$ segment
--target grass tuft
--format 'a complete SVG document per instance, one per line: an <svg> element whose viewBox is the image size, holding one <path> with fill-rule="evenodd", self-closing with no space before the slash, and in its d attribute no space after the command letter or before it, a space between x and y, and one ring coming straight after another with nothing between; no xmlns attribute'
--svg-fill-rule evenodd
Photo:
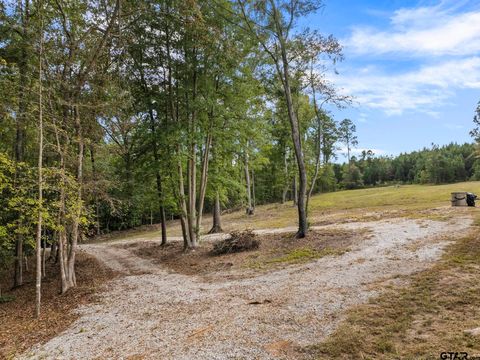
<svg viewBox="0 0 480 360"><path fill-rule="evenodd" d="M309 247L304 247L302 248L295 249L286 254L282 256L271 259L265 261L266 264L287 263L298 263L307 262L316 259L324 257L330 255L341 255L347 251L347 249L342 249L326 248L319 250L313 249Z"/></svg>

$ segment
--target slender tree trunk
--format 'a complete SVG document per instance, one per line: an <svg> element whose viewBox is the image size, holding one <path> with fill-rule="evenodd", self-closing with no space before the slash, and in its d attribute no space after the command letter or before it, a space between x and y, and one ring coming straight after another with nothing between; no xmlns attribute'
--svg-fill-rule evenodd
<svg viewBox="0 0 480 360"><path fill-rule="evenodd" d="M75 262L77 246L80 235L80 220L83 206L82 201L83 168L84 150L84 142L79 110L75 105L74 110L75 122L77 130L78 141L77 174L78 189L77 194L77 200L78 202L76 212L73 223L71 241L67 261L67 279L68 287L76 287Z"/></svg>
<svg viewBox="0 0 480 360"><path fill-rule="evenodd" d="M196 49L192 50L194 67L192 75L192 99L194 108L190 109L188 94L186 94L187 114L190 114L189 131L190 139L188 164L187 168L188 188L188 208L187 221L191 247L196 249L197 243L196 214L197 209L196 204L197 197L196 190L196 177L197 155L197 145L195 140L196 128L197 126L196 121L197 114L195 102L197 93L197 80L196 57ZM187 54L187 50L185 48L185 54Z"/></svg>
<svg viewBox="0 0 480 360"><path fill-rule="evenodd" d="M297 203L299 223L299 227L296 236L297 238L301 238L305 237L308 231L308 226L305 200L306 196L307 177L301 140L298 120L295 114L290 84L289 62L287 54L286 46L278 16L274 16L276 28L279 35L279 41L282 61L283 73L277 65L277 69L278 75L282 77L282 83L284 90L289 118L291 127L291 133L298 167L299 177L299 193L297 199ZM270 1L275 8L275 5L272 0ZM273 12L277 12L276 8Z"/></svg>
<svg viewBox="0 0 480 360"><path fill-rule="evenodd" d="M293 198L293 202L294 206L298 206L298 188L297 181L297 177L296 174L293 178L293 182L292 184L293 190L292 188Z"/></svg>
<svg viewBox="0 0 480 360"><path fill-rule="evenodd" d="M247 203L246 214L249 215L254 215L254 209L252 205L252 200L251 181L249 167L249 162L247 150L246 149L244 161L245 159L244 168L246 184L247 198Z"/></svg>
<svg viewBox="0 0 480 360"><path fill-rule="evenodd" d="M255 188L255 176L254 169L252 169L251 173L252 191L252 206L255 212L256 203Z"/></svg>
<svg viewBox="0 0 480 360"><path fill-rule="evenodd" d="M24 4L20 3L22 33L21 38L22 43L20 60L18 65L19 69L19 99L18 112L16 118L16 131L15 154L16 163L20 163L24 161L26 126L27 121L26 116L28 106L26 93L28 86L28 53L27 49L30 14L30 4L29 0L26 0ZM15 261L14 288L23 285L23 245L24 239L23 234L18 234L16 237L15 256Z"/></svg>
<svg viewBox="0 0 480 360"><path fill-rule="evenodd" d="M95 230L97 235L100 234L100 221L99 206L99 202L97 190L97 184L98 178L96 166L95 155L95 151L94 144L90 144L90 153L92 169L93 180L94 182L93 192L95 207Z"/></svg>
<svg viewBox="0 0 480 360"><path fill-rule="evenodd" d="M313 178L312 178L309 190L307 194L306 205L306 211L308 216L309 207L309 203L318 177L320 167L321 155L321 149L322 127L322 123L319 111L317 107L315 96L315 91L312 83L313 95L313 99L316 116L317 122L317 128L316 151L316 157L315 170Z"/></svg>
<svg viewBox="0 0 480 360"><path fill-rule="evenodd" d="M57 233L54 233L54 237L52 242L51 247L50 253L48 258L47 261L52 261L56 262L58 246L57 248L57 242L58 240L54 238L58 236Z"/></svg>
<svg viewBox="0 0 480 360"><path fill-rule="evenodd" d="M56 261L58 260L60 270L61 286L61 293L63 294L68 290L66 260L66 245L67 241L66 228L66 193L65 195L66 180L65 157L61 146L59 133L57 125L54 120L53 126L54 125L55 134L57 149L60 159L61 178L62 184L60 187L60 209L57 223L62 226L57 233L57 256Z"/></svg>
<svg viewBox="0 0 480 360"><path fill-rule="evenodd" d="M181 161L179 158L177 168L179 179L178 178L179 195L179 199L181 211L180 218L181 225L184 242L184 250L191 248L191 244L190 235L187 226L186 217L187 219L187 207L186 203L184 185L183 173Z"/></svg>
<svg viewBox="0 0 480 360"><path fill-rule="evenodd" d="M209 234L219 233L223 232L222 226L221 223L221 208L219 192L217 190L216 194L214 206L213 211L213 224L211 230L210 228Z"/></svg>
<svg viewBox="0 0 480 360"><path fill-rule="evenodd" d="M38 165L38 212L36 236L36 300L35 315L38 319L40 315L41 307L41 291L42 269L42 255L41 251L42 235L43 209L43 130L43 124L42 89L42 63L43 41L42 39L43 35L43 30L42 28L40 34L39 69L39 142ZM40 2L40 13L41 9L42 2Z"/></svg>
<svg viewBox="0 0 480 360"><path fill-rule="evenodd" d="M276 2L273 0L268 1L272 8L272 13L275 29L275 35L278 40L278 49L280 52L281 60L272 55L274 60L277 73L282 83L287 107L289 120L291 128L291 135L298 167L299 177L299 191L297 208L298 212L299 225L296 237L301 238L305 237L308 231L308 226L305 199L306 198L307 176L300 134L300 129L298 119L295 114L290 83L290 70L289 61L287 53L287 47L283 25L280 18ZM263 45L266 49L266 45L263 42Z"/></svg>
<svg viewBox="0 0 480 360"><path fill-rule="evenodd" d="M201 226L206 190L208 178L209 156L210 149L212 141L212 136L210 132L207 136L205 143L205 150L203 155L202 164L201 176L200 181L200 188L199 201L198 205L196 223L197 239L200 239Z"/></svg>
<svg viewBox="0 0 480 360"><path fill-rule="evenodd" d="M289 188L289 182L288 169L287 152L285 147L284 160L284 173L285 185L282 194L282 203L283 205L286 201Z"/></svg>
<svg viewBox="0 0 480 360"><path fill-rule="evenodd" d="M347 159L349 168L351 167L350 150L350 140L348 132L348 128L347 130L347 133L345 135L346 139L347 155Z"/></svg>
<svg viewBox="0 0 480 360"><path fill-rule="evenodd" d="M191 144L190 157L188 164L188 175L187 173L188 181L188 216L187 214L188 230L190 239L191 247L195 248L197 244L196 241L196 229L194 228L196 223L196 163L195 144Z"/></svg>
<svg viewBox="0 0 480 360"><path fill-rule="evenodd" d="M297 162L299 174L299 178L298 197L296 194L299 220L299 228L296 236L299 238L305 237L308 231L307 217L305 200L306 194L306 185L307 181L305 165L299 130L298 121L294 114L290 86L289 84L288 65L286 54L284 56L285 90L287 101L288 109L292 132L292 138L294 146Z"/></svg>
<svg viewBox="0 0 480 360"><path fill-rule="evenodd" d="M45 232L43 236L42 257L42 278L45 278L46 276L46 254L47 244Z"/></svg>
<svg viewBox="0 0 480 360"><path fill-rule="evenodd" d="M165 208L162 200L162 204L160 206L160 211L161 231L161 236L162 240L161 241L161 245L164 246L167 244L167 236L166 219ZM161 185L161 179L160 181L160 190L163 194L163 191ZM158 177L157 180L157 186L158 188L158 184L160 176Z"/></svg>
<svg viewBox="0 0 480 360"><path fill-rule="evenodd" d="M23 285L23 236L19 234L16 238L15 247L15 268L14 283L14 287L17 287Z"/></svg>
<svg viewBox="0 0 480 360"><path fill-rule="evenodd" d="M157 190L160 211L161 227L161 246L166 245L167 241L166 216L165 218L164 198L162 179L159 167L160 165L159 158L157 141L156 136L156 128L154 115L153 110L149 107L150 124L152 133L152 150L154 157L155 170Z"/></svg>

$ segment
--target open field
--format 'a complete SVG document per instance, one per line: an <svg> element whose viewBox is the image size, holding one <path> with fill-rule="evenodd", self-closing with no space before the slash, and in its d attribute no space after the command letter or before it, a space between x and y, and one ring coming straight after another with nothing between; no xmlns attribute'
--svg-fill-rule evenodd
<svg viewBox="0 0 480 360"><path fill-rule="evenodd" d="M309 220L311 225L319 225L357 221L365 221L396 217L425 218L441 220L449 217L448 212L444 207L450 207L450 193L457 191L467 191L476 193L480 195L480 182L466 182L461 183L442 185L404 185L344 191L315 195L311 200ZM224 231L229 232L234 230L279 228L296 226L297 210L290 202L286 204L272 204L257 206L254 216L247 216L243 210L223 215L222 219ZM115 233L103 239L155 239L160 236L158 226L155 226L121 233L117 236ZM168 236L178 237L182 234L178 221L169 221L167 230ZM211 218L210 214L205 214L202 222L204 231L208 231L211 226Z"/></svg>
<svg viewBox="0 0 480 360"><path fill-rule="evenodd" d="M119 275L99 292L101 301L79 307L77 320L64 331L41 345L32 348L18 358L77 359L110 358L161 359L221 359L230 358L253 359L390 359L439 358L439 351L465 351L472 355L480 355L480 341L474 330L480 326L477 297L480 262L478 255L480 214L476 208L448 208L450 192L456 190L480 191L478 182L442 186L410 186L340 192L314 197L312 214L323 214L325 220L317 222L307 239L295 241L288 221L289 205L260 206L252 220L261 246L250 251L216 256L212 255L212 240L221 239L221 235L201 243L198 251L183 253L180 242L172 242L166 248L158 246L158 231L130 232L127 237L117 236L115 240L82 245L82 249ZM243 214L235 213L224 216L224 224L240 230L246 225ZM287 227L272 229L272 223ZM349 203L338 203L347 197Z"/></svg>

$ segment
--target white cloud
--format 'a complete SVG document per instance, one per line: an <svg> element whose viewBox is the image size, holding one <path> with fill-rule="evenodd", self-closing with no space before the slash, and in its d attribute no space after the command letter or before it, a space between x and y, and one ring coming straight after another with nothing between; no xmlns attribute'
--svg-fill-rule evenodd
<svg viewBox="0 0 480 360"><path fill-rule="evenodd" d="M462 130L466 128L462 125L450 123L446 123L442 125L449 130Z"/></svg>
<svg viewBox="0 0 480 360"><path fill-rule="evenodd" d="M390 28L386 30L358 26L353 28L352 36L344 41L347 52L360 55L398 54L421 56L459 55L477 55L480 51L480 8L466 12L460 13L455 13L456 7L446 7L443 2L439 5L430 7L403 8L394 12L390 19Z"/></svg>
<svg viewBox="0 0 480 360"><path fill-rule="evenodd" d="M447 104L457 89L480 89L480 56L463 59L455 59L432 65L424 65L419 68L399 74L388 74L376 69L371 68L368 72L355 71L351 69L345 72L348 75L340 75L335 82L347 93L354 96L359 105L384 111L388 115L401 115L404 111L413 110L422 112L432 116L438 116L438 108Z"/></svg>
<svg viewBox="0 0 480 360"><path fill-rule="evenodd" d="M345 40L347 57L358 55L365 59L382 60L381 67L370 64L357 68L345 69L335 81L348 94L355 96L360 106L381 110L388 115L399 115L407 111L419 111L433 117L440 118L440 107L449 104L456 91L463 89L480 89L480 3L466 0L442 0L438 5L398 9L389 16L389 23L386 28L381 29L355 26L350 37ZM401 59L409 59L408 63L397 62ZM393 60L390 64L384 60Z"/></svg>

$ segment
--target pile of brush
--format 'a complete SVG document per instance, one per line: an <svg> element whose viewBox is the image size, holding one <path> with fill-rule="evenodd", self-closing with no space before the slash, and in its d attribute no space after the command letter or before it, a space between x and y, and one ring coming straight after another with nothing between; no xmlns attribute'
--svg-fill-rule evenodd
<svg viewBox="0 0 480 360"><path fill-rule="evenodd" d="M246 230L244 231L236 231L231 233L231 237L227 239L216 242L213 246L211 253L213 255L220 255L224 254L241 252L246 251L258 249L260 242L256 237L252 230Z"/></svg>

